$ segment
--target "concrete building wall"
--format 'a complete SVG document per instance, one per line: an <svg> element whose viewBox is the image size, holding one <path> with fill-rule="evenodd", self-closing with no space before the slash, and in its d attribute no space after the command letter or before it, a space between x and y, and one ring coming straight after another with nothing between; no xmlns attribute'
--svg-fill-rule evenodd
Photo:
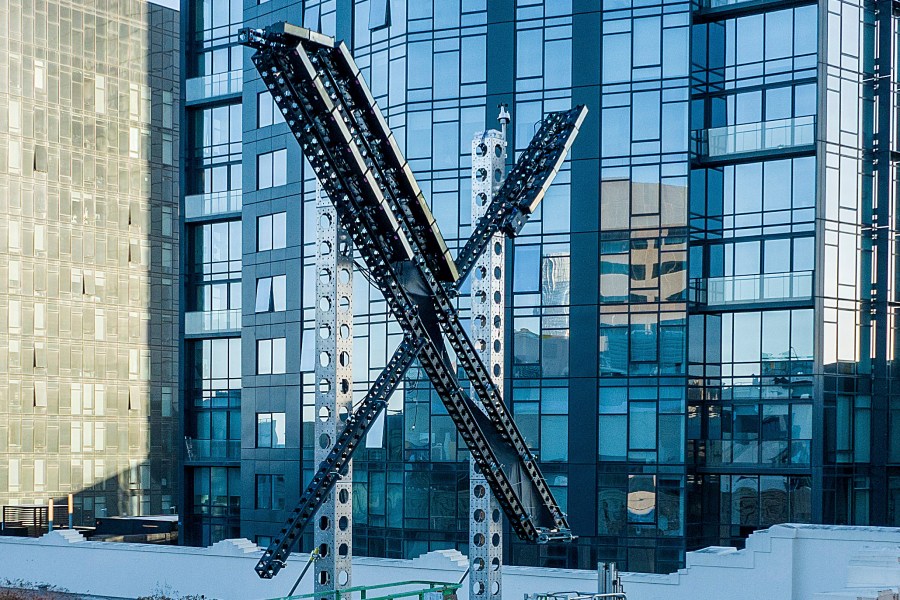
<svg viewBox="0 0 900 600"><path fill-rule="evenodd" d="M622 573L622 581L629 600L693 600L705 598L727 598L731 600L807 600L877 598L879 590L900 590L900 528L807 526L790 524L776 526L749 536L746 549L715 547L687 554L686 568L668 575ZM276 579L260 580L253 569L262 551L247 540L226 540L204 549L195 548L87 542L77 533L61 530L37 539L0 537L0 579L51 585L71 591L121 598L164 592L172 596L195 594L223 600L259 600L286 595L305 564L306 555L295 555ZM354 584L367 586L413 580L460 582L468 565L465 556L453 550L434 551L413 560L354 557ZM596 571L504 566L504 599L521 599L526 594L567 591L596 592L598 580ZM300 594L312 592L312 577L308 574L296 592ZM467 599L467 586L462 587L459 598ZM128 573L128 577L105 575ZM103 565L102 576L96 565Z"/></svg>

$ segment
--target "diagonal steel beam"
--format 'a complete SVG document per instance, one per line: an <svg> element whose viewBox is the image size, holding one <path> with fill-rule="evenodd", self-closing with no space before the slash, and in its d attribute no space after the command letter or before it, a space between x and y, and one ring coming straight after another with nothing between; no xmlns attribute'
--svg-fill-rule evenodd
<svg viewBox="0 0 900 600"><path fill-rule="evenodd" d="M363 417L377 414L416 354L517 533L523 539L546 541L552 537L571 539L567 523L492 382L459 321L451 301L458 291L458 275L416 183L345 48L318 34L284 25L267 32L243 31L241 40L259 50L253 59L304 150L389 305L408 337L374 387L381 389L359 409ZM514 236L540 200L564 158L584 114L584 107L550 115L488 210L463 252L460 272L467 274L494 232L502 230ZM345 429L347 444L337 444L307 490L280 538L267 551L256 570L264 577L271 577L282 565L302 528L340 473L340 461L347 461L373 420L353 416ZM460 359L488 413L484 415L462 390L442 354L443 341L432 332L438 324ZM434 301L437 309L428 314L429 303L418 302L396 263L406 263L418 277L428 302Z"/></svg>

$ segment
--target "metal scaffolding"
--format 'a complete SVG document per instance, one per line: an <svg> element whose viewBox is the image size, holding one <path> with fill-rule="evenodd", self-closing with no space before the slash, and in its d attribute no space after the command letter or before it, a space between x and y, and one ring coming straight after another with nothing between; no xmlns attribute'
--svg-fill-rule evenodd
<svg viewBox="0 0 900 600"><path fill-rule="evenodd" d="M476 265L496 234L516 236L539 203L559 169L585 115L584 107L548 114L526 150L473 227L473 233L454 262L411 171L345 45L311 31L282 23L263 30L242 29L239 39L257 50L252 59L335 208L335 215L363 261L368 279L383 293L389 310L406 334L403 341L362 402L330 441L332 445L289 519L257 565L259 576L270 579L282 568L301 533L349 469L351 457L414 359L418 359L472 454L473 460L515 533L523 540L539 543L574 539L567 523L492 378L497 363L484 361L460 322L454 304L462 282ZM465 373L480 406L464 391L449 360L451 348ZM476 176L494 177L494 171Z"/></svg>

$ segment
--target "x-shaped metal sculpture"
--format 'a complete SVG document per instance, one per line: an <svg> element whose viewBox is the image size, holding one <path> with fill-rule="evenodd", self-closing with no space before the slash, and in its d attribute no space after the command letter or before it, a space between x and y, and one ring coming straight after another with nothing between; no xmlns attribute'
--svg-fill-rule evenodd
<svg viewBox="0 0 900 600"><path fill-rule="evenodd" d="M452 303L461 285L496 232L516 236L544 195L560 167L586 113L584 106L548 115L481 219L475 225L472 235L454 262L412 173L347 48L328 37L285 23L262 30L242 29L241 42L257 49L252 59L334 206L341 225L348 233L392 313L406 333L404 339L360 405L348 419L331 452L303 494L287 523L255 568L261 577L270 578L280 570L307 523L311 520L415 358L417 357L519 538L536 542L573 539L567 522L491 378L464 329ZM455 353L481 403L480 407L463 391L447 356L445 340Z"/></svg>

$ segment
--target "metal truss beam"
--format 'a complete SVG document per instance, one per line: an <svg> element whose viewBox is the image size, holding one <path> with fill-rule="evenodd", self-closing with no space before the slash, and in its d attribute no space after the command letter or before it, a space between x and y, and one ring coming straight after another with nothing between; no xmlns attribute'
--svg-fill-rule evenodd
<svg viewBox="0 0 900 600"><path fill-rule="evenodd" d="M529 148L527 159L517 164L461 255L457 271L411 172L346 48L321 35L284 24L264 30L242 30L241 41L259 50L252 58L336 209L336 213L407 337L373 388L376 400L363 403L361 419L353 416L284 529L256 567L261 577L271 577L280 569L302 529L321 502L325 488L334 484L373 419L412 361L417 356L514 529L522 539L541 542L572 539L568 525L489 374L459 322L451 300L458 292L459 272L466 273L490 240L490 229L515 235L542 197L565 156L584 114L584 107L549 115ZM444 338L450 343L485 409L483 413L461 388L445 357Z"/></svg>

